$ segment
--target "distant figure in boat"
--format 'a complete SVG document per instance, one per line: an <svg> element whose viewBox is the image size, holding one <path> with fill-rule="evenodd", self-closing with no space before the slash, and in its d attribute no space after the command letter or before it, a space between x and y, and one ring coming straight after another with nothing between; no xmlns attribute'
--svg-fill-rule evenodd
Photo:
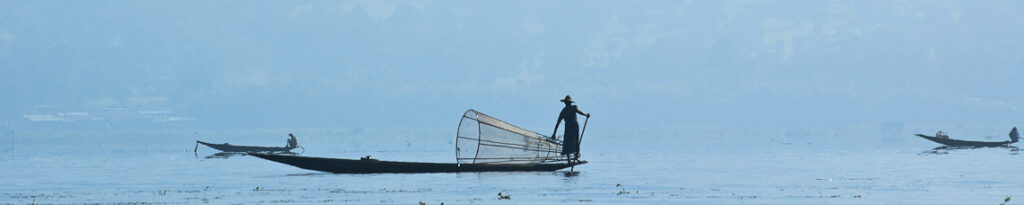
<svg viewBox="0 0 1024 205"><path fill-rule="evenodd" d="M571 96L567 95L564 99L559 100L565 104L565 106L561 111L556 123L555 129L551 137L552 139L556 139L557 130L562 121L564 120L565 124L562 154L567 156L568 158L571 153L575 155L572 159L578 159L580 157L579 152L579 125L577 121L577 114L583 115L589 118L591 114L580 111L576 105L574 105Z"/></svg>
<svg viewBox="0 0 1024 205"><path fill-rule="evenodd" d="M1013 143L1018 142L1019 138L1019 135L1016 127L1013 127L1009 135L1011 139L1011 143Z"/></svg>
<svg viewBox="0 0 1024 205"><path fill-rule="evenodd" d="M289 148L294 148L298 147L297 140L297 138L291 133L289 133L290 138L287 140L287 144L286 147Z"/></svg>
<svg viewBox="0 0 1024 205"><path fill-rule="evenodd" d="M945 133L940 130L933 136L929 136L921 134L916 134L916 136L950 147L969 147L973 148L982 147L1009 147L1011 143L1015 143L1019 141L1019 134L1016 127L1013 127L1009 134L1010 140L1004 141L977 141L956 139L952 139Z"/></svg>

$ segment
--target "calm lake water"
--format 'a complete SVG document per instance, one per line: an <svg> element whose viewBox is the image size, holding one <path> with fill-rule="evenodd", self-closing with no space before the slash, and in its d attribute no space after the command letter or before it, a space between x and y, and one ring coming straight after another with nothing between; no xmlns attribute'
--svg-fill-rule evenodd
<svg viewBox="0 0 1024 205"><path fill-rule="evenodd" d="M301 155L348 158L370 155L381 160L444 162L454 162L454 128L422 129L396 129L375 130L327 129L280 130L186 130L18 131L3 137L0 183L0 204L50 203L59 204L101 203L234 204L299 204L320 203L343 204L511 204L680 204L1000 204L1010 195L1010 204L1024 203L1024 161L1014 148L996 148L953 150L932 150L937 144L907 136L893 142L874 136L845 133L808 134L804 136L766 133L731 134L712 131L625 129L588 131L583 142L583 158L591 163L576 168L577 173L554 172L454 173L424 174L331 174L301 169L248 156L219 156L215 150L201 146L194 152L195 140L253 145L283 146L288 132L294 132L305 150ZM498 192L509 195L511 199L498 199ZM1002 136L1003 130L991 130L991 135ZM980 140L1002 141L1004 137L994 137Z"/></svg>

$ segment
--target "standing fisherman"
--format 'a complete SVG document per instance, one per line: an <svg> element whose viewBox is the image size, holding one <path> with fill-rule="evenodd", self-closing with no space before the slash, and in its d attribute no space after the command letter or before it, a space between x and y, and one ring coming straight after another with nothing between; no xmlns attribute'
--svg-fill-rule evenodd
<svg viewBox="0 0 1024 205"><path fill-rule="evenodd" d="M566 155L568 158L570 154L575 154L574 159L578 160L580 156L579 151L579 126L576 114L584 115L589 118L591 114L580 111L576 105L573 105L573 99L568 95L563 99L559 101L565 103L565 107L561 111L556 123L555 129L551 137L554 139L559 126L564 119L565 123L563 146L561 154Z"/></svg>

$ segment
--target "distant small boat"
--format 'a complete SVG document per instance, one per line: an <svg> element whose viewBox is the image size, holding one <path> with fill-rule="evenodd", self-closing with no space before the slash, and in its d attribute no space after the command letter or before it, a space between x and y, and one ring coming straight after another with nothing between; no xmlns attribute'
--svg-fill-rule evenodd
<svg viewBox="0 0 1024 205"><path fill-rule="evenodd" d="M938 143L951 147L1004 147L1008 146L1013 143L1016 143L1019 139L1019 135L1015 126L1009 134L1011 140L1003 141L992 142L986 141L973 141L965 140L951 139L944 135L940 133L935 136L931 136L920 134L916 134L916 136Z"/></svg>
<svg viewBox="0 0 1024 205"><path fill-rule="evenodd" d="M573 166L588 163L585 161L577 161L566 163L515 164L469 164L443 163L402 162L392 161L382 161L374 159L365 158L357 160L355 159L346 159L315 157L296 156L259 153L249 153L249 155L305 169L319 171L335 173L433 173L456 172L483 172L506 171L555 171Z"/></svg>
<svg viewBox="0 0 1024 205"><path fill-rule="evenodd" d="M290 138L287 146L283 147L274 147L254 146L232 145L228 143L219 144L211 143L206 142L198 140L196 141L197 145L200 144L219 150L223 152L237 152L241 153L258 152L289 152L293 149L299 148L296 137L290 133L289 134Z"/></svg>
<svg viewBox="0 0 1024 205"><path fill-rule="evenodd" d="M296 148L292 147L274 147L252 146L232 145L227 143L219 144L210 143L197 140L196 142L203 145L225 152L287 152Z"/></svg>

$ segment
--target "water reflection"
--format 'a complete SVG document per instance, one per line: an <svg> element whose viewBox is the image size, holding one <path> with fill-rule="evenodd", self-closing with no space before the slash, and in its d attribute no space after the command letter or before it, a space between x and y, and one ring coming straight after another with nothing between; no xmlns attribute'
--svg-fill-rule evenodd
<svg viewBox="0 0 1024 205"><path fill-rule="evenodd" d="M245 153L229 152L219 152L221 153L217 153L209 155L204 157L204 159L226 159L237 156L243 156L247 155Z"/></svg>
<svg viewBox="0 0 1024 205"><path fill-rule="evenodd" d="M247 154L242 152L218 152L220 153L215 153L204 157L204 159L228 159L233 157L242 156L247 156ZM297 155L300 153L290 152L271 152L268 154L283 155Z"/></svg>
<svg viewBox="0 0 1024 205"><path fill-rule="evenodd" d="M1019 148L1014 146L994 147L958 147L944 146L940 146L929 150L922 152L923 155L941 155L948 154L951 152L959 150L963 150L986 149L993 149L991 148L1000 149L998 148L1006 149L1010 151L1010 155L1017 155L1020 150Z"/></svg>
<svg viewBox="0 0 1024 205"><path fill-rule="evenodd" d="M290 174L286 174L283 176L294 177L302 177L317 176L321 176L334 175L333 173L323 172L310 172L308 173Z"/></svg>

